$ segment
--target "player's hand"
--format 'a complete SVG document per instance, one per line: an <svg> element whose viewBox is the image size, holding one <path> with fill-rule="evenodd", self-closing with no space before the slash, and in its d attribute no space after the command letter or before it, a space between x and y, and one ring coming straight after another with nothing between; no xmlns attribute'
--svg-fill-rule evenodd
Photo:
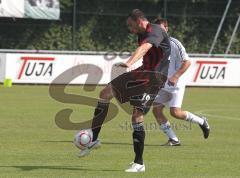
<svg viewBox="0 0 240 178"><path fill-rule="evenodd" d="M174 76L173 76L169 78L168 81L168 85L171 86L175 86L178 80L178 77Z"/></svg>
<svg viewBox="0 0 240 178"><path fill-rule="evenodd" d="M128 68L129 66L125 63L122 62L114 64L114 66L119 67Z"/></svg>

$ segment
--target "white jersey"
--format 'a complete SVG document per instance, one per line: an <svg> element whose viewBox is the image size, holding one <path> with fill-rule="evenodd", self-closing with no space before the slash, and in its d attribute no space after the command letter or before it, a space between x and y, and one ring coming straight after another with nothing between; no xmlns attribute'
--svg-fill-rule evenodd
<svg viewBox="0 0 240 178"><path fill-rule="evenodd" d="M181 108L182 103L185 90L186 80L186 72L182 75L181 75L177 82L175 86L170 86L168 85L168 81L166 81L164 88L161 89L155 99L154 102L164 104L165 106L172 107L176 107ZM181 67L183 61L189 60L189 57L185 49L181 43L176 39L171 37L170 39L171 47L170 61L168 71L168 78L175 74L177 70Z"/></svg>
<svg viewBox="0 0 240 178"><path fill-rule="evenodd" d="M181 67L183 61L188 60L189 60L189 57L183 45L177 39L170 37L171 48L170 61L168 71L168 78L169 78L175 74L177 70ZM178 81L175 87L179 87L184 86L186 85L185 72L178 80ZM166 81L166 83L165 87L169 87Z"/></svg>

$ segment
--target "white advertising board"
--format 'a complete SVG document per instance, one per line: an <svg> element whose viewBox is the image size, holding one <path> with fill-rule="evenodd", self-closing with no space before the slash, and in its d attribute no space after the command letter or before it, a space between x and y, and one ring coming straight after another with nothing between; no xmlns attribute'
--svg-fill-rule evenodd
<svg viewBox="0 0 240 178"><path fill-rule="evenodd" d="M5 78L5 74L6 64L6 55L5 54L1 54L0 52L0 82L3 82Z"/></svg>
<svg viewBox="0 0 240 178"><path fill-rule="evenodd" d="M106 84L122 72L117 68L112 66L116 63L125 61L128 59L121 56L116 56L110 59L103 55L61 55L53 54L55 55L47 54L22 54L6 53L6 69L2 71L6 73L0 75L2 77L12 79L13 83L41 83L48 84L53 82L58 83L83 84ZM240 59L222 58L196 58L191 58L191 66L187 73L186 77L188 86L240 86L240 70L238 69L240 66ZM133 69L142 64L140 60L133 68ZM54 80L60 75L62 76L58 80Z"/></svg>
<svg viewBox="0 0 240 178"><path fill-rule="evenodd" d="M60 17L60 5L59 0L0 0L0 17L8 17L25 18L44 19L49 19L58 20Z"/></svg>
<svg viewBox="0 0 240 178"><path fill-rule="evenodd" d="M24 0L0 0L0 17L12 17L23 18L24 16Z"/></svg>
<svg viewBox="0 0 240 178"><path fill-rule="evenodd" d="M218 58L192 58L192 64L188 72L189 82L188 80L188 85L191 86L240 86L240 69L239 71L240 63L240 59Z"/></svg>
<svg viewBox="0 0 240 178"><path fill-rule="evenodd" d="M117 75L116 72L121 73L121 71L116 71L112 72L112 68L113 64L126 60L119 57L118 56L112 60L104 59L104 55L67 55L29 54L7 54L5 78L11 78L14 83L43 83L47 84L52 82L57 77L62 74L61 80L55 81L55 83L85 84L106 84Z"/></svg>

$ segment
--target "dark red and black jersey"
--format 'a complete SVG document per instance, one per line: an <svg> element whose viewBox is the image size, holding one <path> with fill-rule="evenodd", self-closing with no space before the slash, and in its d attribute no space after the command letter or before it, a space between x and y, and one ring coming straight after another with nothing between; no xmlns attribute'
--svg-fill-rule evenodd
<svg viewBox="0 0 240 178"><path fill-rule="evenodd" d="M139 46L143 44L144 43L149 43L153 45L150 49L143 57L143 69L149 71L157 71L167 76L169 60L169 58L171 50L169 38L166 32L158 25L149 23L147 26L146 32L143 34L139 34L138 37L138 42Z"/></svg>

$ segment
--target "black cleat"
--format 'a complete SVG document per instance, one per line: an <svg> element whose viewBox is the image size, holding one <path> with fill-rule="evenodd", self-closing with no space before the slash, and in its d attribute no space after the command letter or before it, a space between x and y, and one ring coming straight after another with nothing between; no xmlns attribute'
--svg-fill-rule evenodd
<svg viewBox="0 0 240 178"><path fill-rule="evenodd" d="M203 125L199 125L203 132L203 135L205 139L207 139L209 135L210 131L210 127L207 121L206 117L202 117L202 118L204 121Z"/></svg>
<svg viewBox="0 0 240 178"><path fill-rule="evenodd" d="M180 141L176 141L172 139L169 139L167 143L160 145L163 146L180 146L180 144L181 146Z"/></svg>

